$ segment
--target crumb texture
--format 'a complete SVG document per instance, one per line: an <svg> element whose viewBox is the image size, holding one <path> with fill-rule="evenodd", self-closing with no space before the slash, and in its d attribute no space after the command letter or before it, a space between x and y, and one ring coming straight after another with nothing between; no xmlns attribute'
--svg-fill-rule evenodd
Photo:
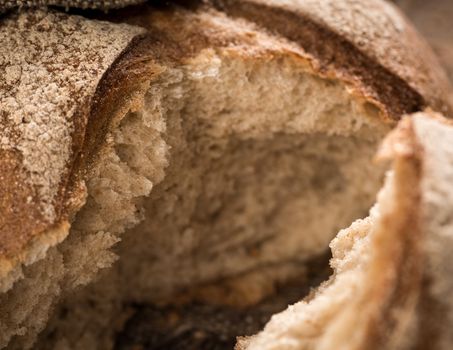
<svg viewBox="0 0 453 350"><path fill-rule="evenodd" d="M307 299L290 306L284 311L273 316L262 332L252 337L241 339L236 349L259 350L271 350L352 349L375 348L381 339L368 343L370 335L368 328L375 318L385 330L385 321L380 318L387 301L383 302L381 298L387 298L387 290L380 291L383 280L390 284L392 272L394 262L386 252L380 253L380 249L387 250L381 243L391 238L400 239L390 226L386 228L386 223L398 209L395 202L396 196L394 174L389 172L384 188L380 192L378 202L371 210L368 218L356 220L349 228L340 231L330 244L332 252L331 266L334 271L330 279L321 284ZM381 259L390 259L390 263ZM392 328L389 333L395 332Z"/></svg>
<svg viewBox="0 0 453 350"><path fill-rule="evenodd" d="M450 330L453 323L451 267L450 259L453 242L451 235L451 209L453 197L449 188L453 175L453 153L449 143L453 134L452 123L432 111L407 116L386 139L380 155L392 159L392 168L378 197L377 203L366 219L356 221L347 230L342 230L330 244L333 256L331 263L334 272L329 280L323 284L309 297L274 316L261 333L241 340L236 348L250 350L259 349L288 350L323 349L449 349L453 341Z"/></svg>
<svg viewBox="0 0 453 350"><path fill-rule="evenodd" d="M306 52L295 43L256 28L254 24L211 11L189 14L182 9L178 16L152 12L147 20L148 36L137 43L139 55L132 49L123 56L125 71L115 70L126 85L109 85L117 93L108 121L96 161L86 171L86 203L72 219L70 235L43 259L17 273L22 277L12 290L0 297L1 308L7 316L0 326L1 343L17 349L30 348L50 316L50 324L39 337L35 349L112 349L114 333L122 327L125 304L166 305L181 297L242 307L258 303L285 281L304 274L308 262L323 254L337 231L368 211L383 178L384 169L370 162L380 141L393 125L382 120L383 111L355 93L340 74L326 76L316 71ZM55 221L60 182L66 175L74 146L73 134L85 128L88 109L100 78L139 30L130 26L91 22L75 17L39 11L20 15L6 25L9 43L29 47L31 52L14 51L3 58L5 67L12 67L7 58L20 63L21 69L8 68L3 92L13 88L14 95L0 96L6 105L1 144L6 155L0 162L6 174L17 174L14 167L21 166L31 189L36 189L31 198L44 220ZM359 286L365 264L369 237L380 236L371 227L380 210L374 209L370 218L357 222L332 242L336 275L319 289L321 298L292 307L299 318L299 308L312 310L304 315L313 345L324 324L335 318L332 310L340 310L350 293L360 289L364 301L370 291ZM132 99L130 88L137 65L145 66L146 81ZM67 44L78 49L55 59L54 51ZM291 333L288 339L297 339L302 330L289 322L286 331ZM395 31L400 24L388 13L382 16ZM42 276L52 276L39 294L35 290ZM29 96L32 89L32 104L19 103L17 96ZM337 317L331 328L340 333L343 322ZM58 34L50 25L62 16ZM52 44L44 50L34 44L50 40ZM64 298L52 314L52 307L60 294ZM36 72L38 88L27 78ZM23 307L17 307L17 292L22 296ZM335 306L329 310L325 298L331 298ZM34 138L41 147L31 153ZM37 66L33 52L43 57ZM15 28L30 35L23 39ZM83 32L83 38L70 34ZM99 280L86 287L99 274Z"/></svg>
<svg viewBox="0 0 453 350"><path fill-rule="evenodd" d="M90 242L81 240L79 249L73 244L90 232L110 232L122 238L115 250L121 259L97 282L80 292L70 295L61 305L40 341L41 347L50 343L63 347L93 349L102 344L107 348L112 346L111 326L115 316L122 313L122 301L141 303L170 302L174 296L196 288L201 298L222 303L241 304L256 303L273 290L275 285L301 273L309 260L323 253L338 227L360 216L369 208L382 176L382 169L371 166L371 159L378 142L388 130L373 111L364 108L337 82L318 78L296 59L273 52L270 57L257 52L252 64L230 49L207 49L178 68L167 69L152 81L141 111L127 114L109 135L109 147L87 184L89 194L86 205L77 216L72 234L61 246L69 252L88 251ZM74 270L78 278L89 273L93 254L73 260L82 270ZM204 287L217 283L226 286L214 289ZM121 234L126 229L142 219L141 223ZM321 225L317 219L322 215L324 219ZM339 204L349 202L347 207Z"/></svg>

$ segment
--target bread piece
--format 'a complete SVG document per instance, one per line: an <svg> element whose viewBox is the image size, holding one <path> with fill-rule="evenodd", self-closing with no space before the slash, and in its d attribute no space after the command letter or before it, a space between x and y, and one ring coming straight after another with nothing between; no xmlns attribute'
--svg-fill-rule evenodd
<svg viewBox="0 0 453 350"><path fill-rule="evenodd" d="M337 228L362 215L371 204L383 172L369 163L376 145L392 127L400 112L420 109L431 102L436 106L447 106L449 102L431 99L414 81L425 80L428 87L436 78L440 87L446 85L428 51L416 64L425 69L411 82L382 66L370 86L358 70L341 66L326 63L327 57L316 56L310 45L279 33L270 33L259 25L203 6L196 11L177 8L158 10L145 6L121 20L146 28L144 37L136 27L99 22L52 12L24 12L1 21L0 36L9 49L1 51L1 63L8 75L0 91L1 119L1 241L3 294L0 301L0 347L29 348L44 324L59 295L91 281L101 268L109 267L115 258L111 248L122 236L122 241L115 249L121 260L99 283L77 295L69 295L59 310L71 310L63 320L56 313L41 344L70 348L108 348L113 316L121 306L121 301L151 302L172 300L174 295L188 289L219 302L252 303L273 289L273 284L301 273L307 261L323 252ZM400 93L390 99L380 93L395 83ZM402 55L416 48L424 43L404 41ZM383 30L389 22L376 23L375 31ZM387 5L382 4L382 18L388 16ZM371 55L360 58L366 62L374 62ZM319 41L326 38L315 30Z"/></svg>
<svg viewBox="0 0 453 350"><path fill-rule="evenodd" d="M453 148L450 141L453 136L453 125L436 113L427 112L416 114L401 121L397 129L388 136L380 150L380 158L392 158L392 168L379 195L377 203L366 219L356 221L347 229L341 231L331 243L333 275L304 301L289 307L286 311L274 316L261 333L254 337L239 341L237 349L283 350L310 349L450 349L453 342L451 327L453 319L451 269L450 256L453 243L451 236L451 214L453 199L450 189L453 173Z"/></svg>
<svg viewBox="0 0 453 350"><path fill-rule="evenodd" d="M34 334L44 326L50 306L62 288L61 281L66 272L62 254L55 249L47 251L66 238L74 213L84 204L86 193L81 166L89 156L90 145L85 138L88 123L91 137L99 132L98 128L104 121L100 112L96 114L97 120L89 119L90 113L94 113L94 107L105 95L99 96L108 69L142 30L131 26L109 24L53 12L32 11L2 19L0 27L0 68L2 75L0 86L0 258L0 287L1 295L0 346L4 347L12 337L29 333ZM111 261L111 255L105 253L98 261ZM24 271L23 265L32 265ZM121 94L127 94L127 87ZM21 283L12 284L22 279ZM44 258L45 262L37 263Z"/></svg>
<svg viewBox="0 0 453 350"><path fill-rule="evenodd" d="M416 32L394 5L385 1L367 0L323 0L212 0L216 7L235 17L245 18L256 23L271 32L276 33L302 45L311 56L319 69L329 72L333 70L354 84L355 88L368 97L374 100L394 118L398 119L402 112L416 111L419 104L428 104L449 115L452 113L452 99L448 82L436 59L426 43ZM393 99L406 101L404 107L399 103L393 105Z"/></svg>

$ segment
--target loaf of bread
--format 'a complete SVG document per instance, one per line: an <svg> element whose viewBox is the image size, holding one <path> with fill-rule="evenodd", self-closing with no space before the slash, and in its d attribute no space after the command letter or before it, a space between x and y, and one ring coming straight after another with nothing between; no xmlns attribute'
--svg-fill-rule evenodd
<svg viewBox="0 0 453 350"><path fill-rule="evenodd" d="M291 306L285 311L273 317L262 333L239 342L237 349L283 350L298 349L450 349L453 342L451 331L453 316L451 266L451 250L453 243L451 233L453 198L449 187L453 177L453 148L450 143L453 136L453 123L430 111L404 118L386 139L379 153L379 157L392 159L392 165L377 201L367 218L355 222L347 229L341 231L331 243L333 275L304 301Z"/></svg>
<svg viewBox="0 0 453 350"><path fill-rule="evenodd" d="M0 347L30 348L47 325L35 348L80 349L110 348L114 322L124 302L167 302L184 292L219 303L252 304L274 289L274 284L302 274L307 262L323 253L338 229L367 212L381 183L384 169L370 162L378 144L404 114L430 107L449 115L453 109L448 81L430 49L393 5L377 0L355 1L215 1L184 8L175 6L158 9L148 5L115 15L110 23L47 10L12 12L0 22L0 64L5 78L0 83ZM95 283L81 289L104 269L111 266L117 256L119 260Z"/></svg>

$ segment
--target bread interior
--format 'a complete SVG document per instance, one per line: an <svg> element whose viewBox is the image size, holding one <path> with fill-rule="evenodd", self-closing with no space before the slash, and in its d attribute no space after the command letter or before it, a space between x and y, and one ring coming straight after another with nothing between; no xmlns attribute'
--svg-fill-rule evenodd
<svg viewBox="0 0 453 350"><path fill-rule="evenodd" d="M208 302L240 306L254 304L273 291L276 285L304 274L307 262L325 252L336 231L367 212L381 183L383 170L371 163L377 144L389 128L382 123L375 108L358 100L339 82L316 76L296 58L276 52L271 55L257 54L252 58L244 58L225 49L206 49L180 66L162 67L162 73L154 77L145 96L142 110L129 113L113 121L98 162L86 183L88 191L87 202L75 218L68 238L57 247L51 249L46 258L24 270L24 278L6 295L1 296L0 311L4 314L13 310L11 321L0 333L14 347L23 348L31 345L37 332L43 329L55 297L63 291L65 296L53 316L37 347L94 349L112 347L112 335L121 323L118 318L127 303L171 303L185 294ZM100 270L104 270L96 282L70 293L74 288L89 283Z"/></svg>
<svg viewBox="0 0 453 350"><path fill-rule="evenodd" d="M417 316L424 308L423 294L418 288L429 286L423 278L423 269L420 265L426 263L420 255L428 236L423 230L430 225L425 217L421 218L421 214L426 212L426 199L436 197L426 191L420 192L422 183L430 182L426 164L419 158L422 154L428 158L441 159L446 152L442 150L423 149L413 133L412 119L406 118L383 144L381 155L392 160L392 167L387 174L385 183L368 217L357 220L349 227L340 231L330 244L333 257L330 262L333 272L330 278L316 289L306 299L288 307L285 311L273 316L263 330L255 336L239 340L237 350L331 349L335 348L356 350L375 347L379 348L400 349L425 348L420 342L425 333L433 335L424 329L423 316ZM438 311L429 308L430 318ZM437 136L441 140L443 136L440 132ZM412 335L421 333L422 337ZM428 342L433 340L431 335Z"/></svg>
<svg viewBox="0 0 453 350"><path fill-rule="evenodd" d="M381 215L381 205L391 204L391 189L393 185L390 175L388 181L380 194L381 200L371 211L370 216L356 221L349 227L340 231L330 244L333 256L330 263L334 272L330 278L318 287L316 291L307 299L290 306L284 311L273 316L262 332L253 337L240 339L237 349L244 350L287 349L286 344L291 344L298 349L325 349L337 346L341 348L346 344L352 349L360 349L356 345L362 338L366 322L361 325L356 321L349 319L350 311L355 308L349 305L355 303L362 290L369 283L367 270L369 266L372 252L372 241L376 233ZM349 334L350 342L343 342L345 334Z"/></svg>

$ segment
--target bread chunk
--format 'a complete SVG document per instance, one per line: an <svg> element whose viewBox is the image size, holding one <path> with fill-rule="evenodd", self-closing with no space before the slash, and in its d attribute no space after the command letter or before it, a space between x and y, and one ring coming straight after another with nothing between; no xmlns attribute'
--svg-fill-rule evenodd
<svg viewBox="0 0 453 350"><path fill-rule="evenodd" d="M237 349L283 350L298 349L449 349L453 341L450 330L452 319L450 265L450 254L452 243L450 231L452 197L448 188L451 181L453 152L450 142L453 132L453 125L438 114L429 111L404 118L385 140L379 154L380 158L391 158L392 165L377 201L367 218L358 220L347 229L341 231L331 243L333 275L305 300L289 307L286 311L274 316L262 332L256 336L239 341Z"/></svg>
<svg viewBox="0 0 453 350"><path fill-rule="evenodd" d="M215 302L246 305L255 303L271 292L276 284L303 273L307 261L324 253L337 230L367 212L383 179L384 167L372 165L371 159L378 145L403 113L420 110L428 105L448 111L451 103L441 92L449 87L444 75L421 39L402 41L401 56L420 73L416 76L381 60L380 53L391 41L381 40L382 46L371 45L354 60L343 53L360 48L355 36L335 36L336 21L349 19L349 14L341 11L324 23L313 22L309 36L298 15L316 18L305 1L281 11L277 4L259 3L271 14L275 11L292 23L290 33L276 24L274 31L268 23L245 12L232 13L228 4L206 3L191 9L173 6L159 10L148 5L113 17L123 23L107 22L59 13L53 10L12 13L0 23L0 37L10 50L0 50L0 66L6 70L5 80L0 87L0 177L0 273L0 346L29 349L45 326L56 303L60 303L39 343L48 348L110 348L113 320L124 302L169 302L178 294L189 292ZM404 28L388 35L411 37L417 35L396 10L379 1L372 1L383 20L372 25L375 34L397 18ZM339 56L331 57L312 43L328 37ZM416 63L409 55L412 49L425 52ZM429 87L437 81L439 94L434 98ZM375 67L372 84L365 67ZM292 36L299 22L301 37ZM99 274L100 280L82 289Z"/></svg>

